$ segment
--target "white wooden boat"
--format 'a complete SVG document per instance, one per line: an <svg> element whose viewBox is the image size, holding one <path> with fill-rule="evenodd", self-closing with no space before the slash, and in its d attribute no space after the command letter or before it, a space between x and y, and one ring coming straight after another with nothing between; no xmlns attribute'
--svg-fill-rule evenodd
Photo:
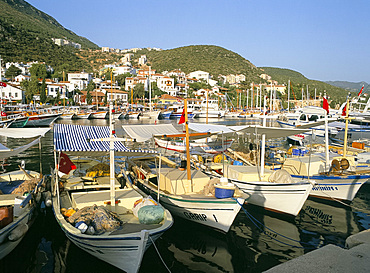
<svg viewBox="0 0 370 273"><path fill-rule="evenodd" d="M140 115L140 118L149 118L154 120L158 120L159 118L160 112L159 110L157 111L143 111L142 115Z"/></svg>
<svg viewBox="0 0 370 273"><path fill-rule="evenodd" d="M0 260L7 255L19 244L32 224L36 216L35 210L37 205L34 197L38 192L43 181L40 177L40 173L22 169L15 171L7 172L0 175L0 208L1 212L0 225ZM1 136L16 138L30 138L39 137L28 144L17 148L9 149L0 143L0 159L2 159L17 155L32 146L39 143L40 139L50 128L2 128L0 131ZM23 195L29 193L26 197Z"/></svg>
<svg viewBox="0 0 370 273"><path fill-rule="evenodd" d="M132 119L138 119L141 114L141 112L127 112L125 118Z"/></svg>
<svg viewBox="0 0 370 273"><path fill-rule="evenodd" d="M72 113L64 112L66 113L62 113L59 117L61 119L72 120L74 118L75 114L76 113Z"/></svg>
<svg viewBox="0 0 370 273"><path fill-rule="evenodd" d="M89 119L91 114L91 112L77 112L79 113L75 114L74 118L79 119Z"/></svg>
<svg viewBox="0 0 370 273"><path fill-rule="evenodd" d="M107 117L108 112L106 111L100 111L96 112L92 112L89 118L94 119L106 119Z"/></svg>
<svg viewBox="0 0 370 273"><path fill-rule="evenodd" d="M61 114L33 114L35 115L30 115L28 116L28 120L25 126L26 127L44 127L49 126L57 119L58 119Z"/></svg>
<svg viewBox="0 0 370 273"><path fill-rule="evenodd" d="M281 167L289 173L290 173L293 178L298 180L309 177L317 182L313 187L310 196L332 200L337 200L352 201L355 196L362 185L370 179L370 169L357 170L355 164L354 157L344 157L340 156L332 158L331 162L331 166L325 166L325 159L320 156L310 156L312 157L306 156L302 157L288 158Z"/></svg>
<svg viewBox="0 0 370 273"><path fill-rule="evenodd" d="M136 158L131 160L131 176L138 186L152 196L156 196L158 201L172 213L187 220L210 227L223 232L228 232L245 199L242 193L236 192L234 186L223 185L220 181L211 181L209 176L198 170L191 170L190 165L189 130L188 126L187 99L184 99L184 109L186 137L186 157L187 159L186 168L176 169L177 165L170 160L161 156L157 158L154 157L141 160ZM168 168L162 168L162 159L168 166ZM226 194L217 195L218 190ZM215 190L215 194L211 193L212 186ZM160 161L158 169L156 165L156 161ZM154 165L150 162L154 161Z"/></svg>
<svg viewBox="0 0 370 273"><path fill-rule="evenodd" d="M0 259L4 258L7 255L20 243L35 219L35 200L32 199L32 194L27 198L19 194L15 194L4 192L0 196L0 209L4 213L9 214L8 218L11 218L9 223L4 226L0 225ZM35 177L36 181L40 181L40 174L32 171L23 171L19 170L2 174L0 176L0 188L4 189L6 188L10 188L9 184L16 186L18 186L26 181L30 179L28 175ZM32 192L36 193L39 186L35 186ZM3 223L5 219L1 219Z"/></svg>
<svg viewBox="0 0 370 273"><path fill-rule="evenodd" d="M110 154L110 177L99 177L94 181L87 182L79 177L68 179L63 190L59 188L58 175L53 184L53 208L56 219L67 237L77 246L90 254L127 272L138 272L145 250L171 226L173 222L172 215L164 209L163 220L155 224L143 224L133 215L132 210L136 202L145 196L134 186L121 188L114 176L114 155L142 154L141 150L130 152L121 142L114 141L112 122L110 127L77 126L62 124L55 124L54 131L55 154L65 151L73 155L81 154L95 156ZM65 219L62 213L62 209L71 207L75 209L81 209L94 205L101 206L110 213L114 212L121 224L113 230L108 230L98 234L84 233Z"/></svg>
<svg viewBox="0 0 370 273"><path fill-rule="evenodd" d="M312 189L312 184L306 180L302 180L298 182L292 182L290 183L286 180L275 182L270 182L269 177L273 172L270 170L265 170L264 176L259 179L257 168L254 166L224 165L224 172L223 169L223 164L218 164L209 168L212 172L205 172L216 177L220 177L223 175L227 178L248 196L246 200L247 203L262 207L268 210L280 213L296 216L300 211L303 205L307 199Z"/></svg>
<svg viewBox="0 0 370 273"><path fill-rule="evenodd" d="M131 171L131 175L137 186L145 192L154 197L158 197L161 204L173 213L172 214L190 221L210 227L223 232L228 232L245 199L240 195L233 198L217 198L213 195L204 193L204 190L207 186L211 177L198 170L191 170L191 182L187 178L187 174L186 170L174 168L162 167L157 171L155 165L148 169L144 167L154 163L154 158L138 158L130 161L132 167ZM177 164L162 156L160 160L172 166ZM159 161L159 157L155 160Z"/></svg>

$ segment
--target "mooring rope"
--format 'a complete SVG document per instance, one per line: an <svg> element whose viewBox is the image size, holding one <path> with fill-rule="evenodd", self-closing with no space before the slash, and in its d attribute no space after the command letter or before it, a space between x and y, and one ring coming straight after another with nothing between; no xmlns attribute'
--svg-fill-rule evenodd
<svg viewBox="0 0 370 273"><path fill-rule="evenodd" d="M259 230L270 238L282 244L296 248L305 249L317 249L317 247L313 247L313 246L310 247L298 246L287 243L284 242L278 239L274 238L270 235L265 232L262 228L257 225L257 223L261 225L261 226L278 235L286 239L302 244L306 244L311 245L308 243L304 242L290 238L275 231L269 228L260 222L254 217L244 208L242 204L239 203L237 199L233 198L241 207L241 208L244 212L246 215L251 221Z"/></svg>
<svg viewBox="0 0 370 273"><path fill-rule="evenodd" d="M155 244L155 243L151 237L149 235L150 240L151 240L154 247L160 259L165 267L166 267L167 271L171 273L170 269L168 267L164 261L161 255L160 254L160 253Z"/></svg>

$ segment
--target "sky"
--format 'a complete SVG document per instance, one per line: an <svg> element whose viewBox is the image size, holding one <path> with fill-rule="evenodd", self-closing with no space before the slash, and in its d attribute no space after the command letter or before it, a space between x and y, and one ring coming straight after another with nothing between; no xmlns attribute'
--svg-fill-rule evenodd
<svg viewBox="0 0 370 273"><path fill-rule="evenodd" d="M79 35L87 38L99 46L123 49L138 47L157 47L165 50L190 45L216 45L237 53L258 67L266 66L291 69L301 73L309 79L324 81L370 82L370 0L364 0L205 0L142 0L138 1L130 0L25 0L32 5L56 19L63 26Z"/></svg>

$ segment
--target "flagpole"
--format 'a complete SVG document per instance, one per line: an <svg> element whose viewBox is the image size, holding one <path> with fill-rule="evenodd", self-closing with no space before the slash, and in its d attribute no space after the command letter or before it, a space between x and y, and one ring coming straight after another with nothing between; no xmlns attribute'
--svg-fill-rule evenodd
<svg viewBox="0 0 370 273"><path fill-rule="evenodd" d="M189 139L189 134L188 121L187 104L187 98L185 98L184 101L184 105L185 123L186 141L186 149L187 167L187 179L191 181L191 176L190 159L190 151L189 146L190 148ZM191 186L193 192L193 185L191 182Z"/></svg>
<svg viewBox="0 0 370 273"><path fill-rule="evenodd" d="M346 157L347 149L347 141L348 125L348 120L349 120L348 116L349 108L348 110L349 106L349 100L347 97L346 108L345 125L344 141L343 152L343 157Z"/></svg>
<svg viewBox="0 0 370 273"><path fill-rule="evenodd" d="M328 127L328 119L329 107L328 102L326 98L326 93L323 99L323 107L326 111L325 112L325 158L326 162L325 166L326 170L327 170L330 161L329 154L329 144Z"/></svg>

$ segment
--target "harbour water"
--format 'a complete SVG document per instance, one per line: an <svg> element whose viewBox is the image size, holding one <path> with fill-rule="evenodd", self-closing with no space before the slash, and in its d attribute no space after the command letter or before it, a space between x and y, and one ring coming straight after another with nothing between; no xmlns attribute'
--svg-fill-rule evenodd
<svg viewBox="0 0 370 273"><path fill-rule="evenodd" d="M155 246L150 247L145 254L139 272L261 272L279 264L331 243L344 248L345 239L349 236L370 227L370 184L364 184L350 206L308 199L297 217L284 217L251 205L244 205L235 220L229 232L225 234L176 218L174 226L155 242ZM41 212L36 221L22 242L13 252L0 262L0 272L122 272L116 268L93 257L78 248L69 241L57 224L51 211L46 210ZM2 167L8 171L16 169L21 159L25 160L27 169L39 170L41 157L42 173L48 174L54 164L52 132L49 132L42 140L42 154L37 147L33 147L20 155L3 162ZM107 125L107 120L79 120L75 121L58 121L58 122L89 125ZM120 123L145 124L151 120L126 120L116 122L117 134L121 133L119 129ZM230 125L239 125L254 122L244 120L212 121ZM7 139L1 139L1 143L9 147L14 147L26 142ZM179 128L175 121L163 120L158 123L164 123L171 122Z"/></svg>

